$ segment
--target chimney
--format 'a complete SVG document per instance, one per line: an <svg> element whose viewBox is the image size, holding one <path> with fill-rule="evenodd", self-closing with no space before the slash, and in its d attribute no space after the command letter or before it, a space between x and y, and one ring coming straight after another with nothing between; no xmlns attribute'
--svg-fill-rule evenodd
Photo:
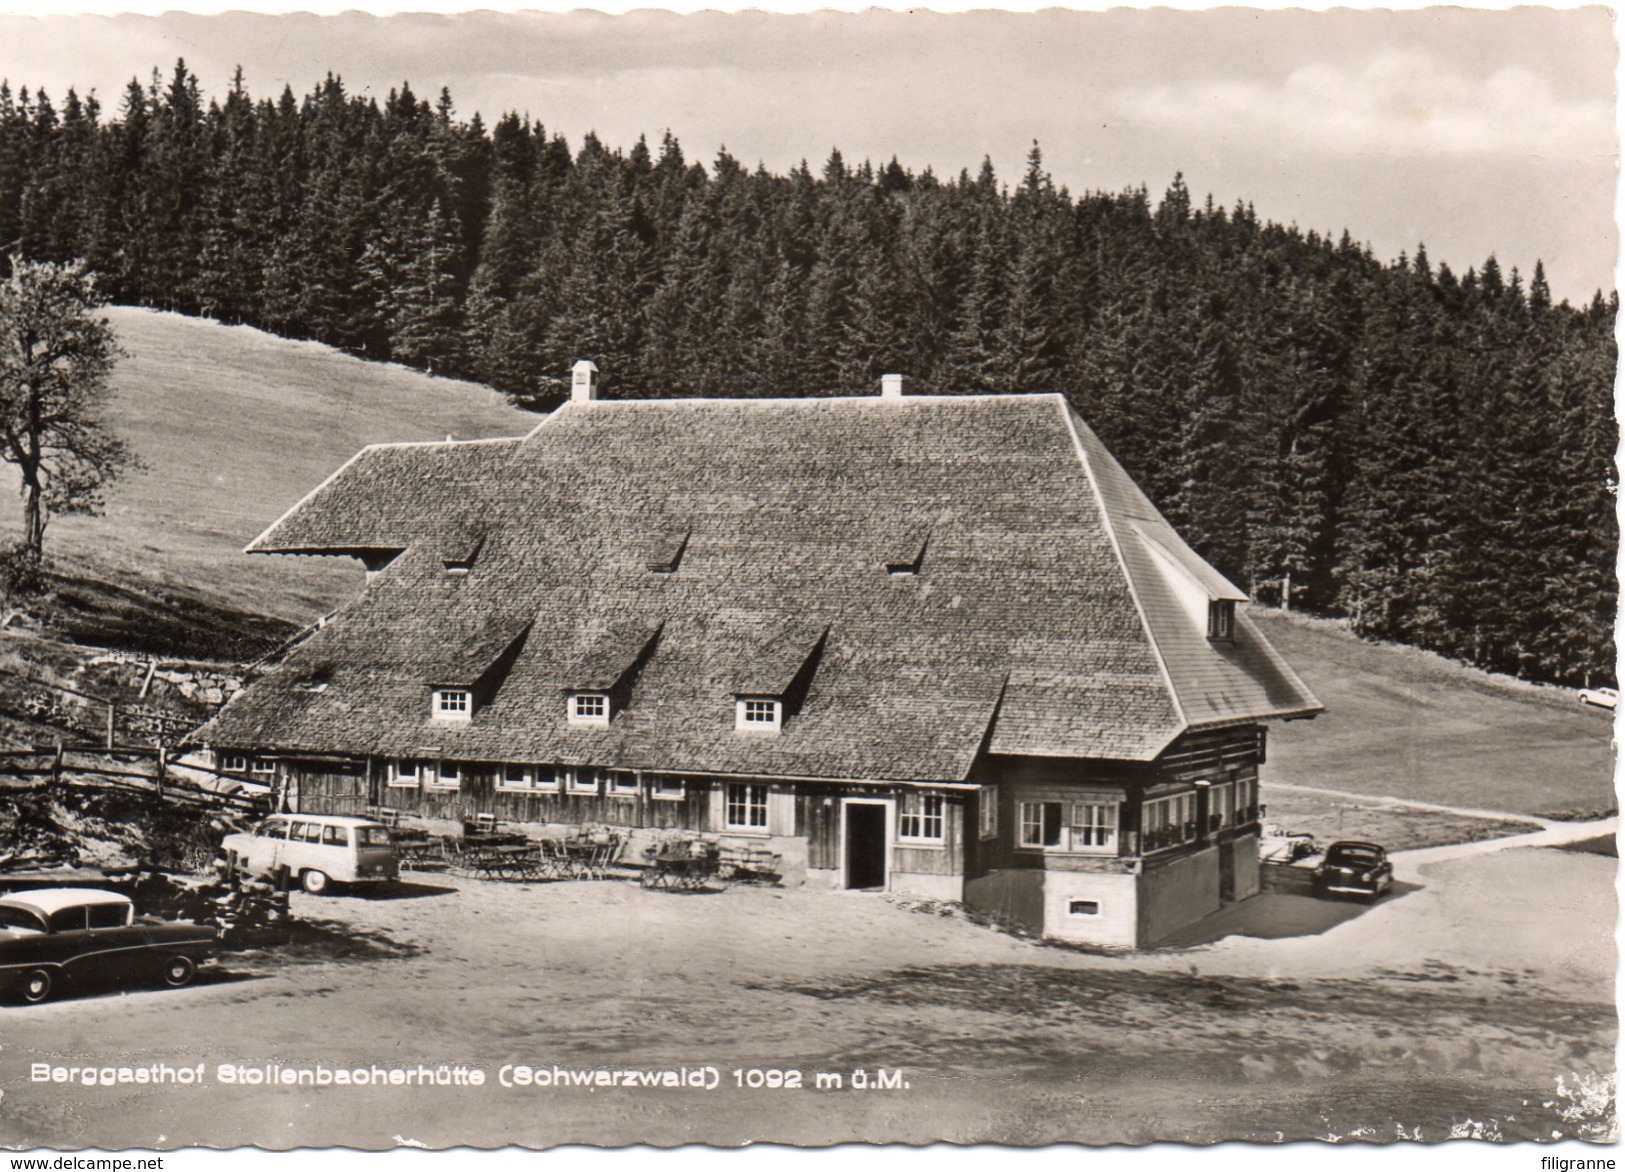
<svg viewBox="0 0 1625 1172"><path fill-rule="evenodd" d="M589 360L578 360L571 368L571 401L575 403L594 402L597 398L597 383L598 369L594 363Z"/></svg>
<svg viewBox="0 0 1625 1172"><path fill-rule="evenodd" d="M906 376L899 374L882 374L881 379L881 398L900 398L904 395L907 381Z"/></svg>

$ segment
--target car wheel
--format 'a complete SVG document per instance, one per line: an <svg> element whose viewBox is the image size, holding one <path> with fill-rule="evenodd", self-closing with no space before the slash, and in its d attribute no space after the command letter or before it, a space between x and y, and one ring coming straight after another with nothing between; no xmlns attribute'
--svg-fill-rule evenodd
<svg viewBox="0 0 1625 1172"><path fill-rule="evenodd" d="M53 979L50 972L43 969L29 971L23 978L20 987L22 998L26 1003L35 1004L48 1000L53 988Z"/></svg>
<svg viewBox="0 0 1625 1172"><path fill-rule="evenodd" d="M327 892L330 887L330 880L326 873L319 870L308 870L301 873L300 882L303 890L310 894L317 895Z"/></svg>
<svg viewBox="0 0 1625 1172"><path fill-rule="evenodd" d="M190 983L197 972L195 964L190 958L183 956L172 956L165 961L162 972L162 978L165 985L172 988L180 988Z"/></svg>

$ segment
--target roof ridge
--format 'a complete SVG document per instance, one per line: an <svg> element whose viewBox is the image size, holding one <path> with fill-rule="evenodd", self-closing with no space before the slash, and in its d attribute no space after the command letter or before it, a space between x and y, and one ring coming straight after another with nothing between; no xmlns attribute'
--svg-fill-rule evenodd
<svg viewBox="0 0 1625 1172"><path fill-rule="evenodd" d="M568 408L575 406L591 409L604 407L730 405L749 407L795 404L838 403L876 403L891 407L897 404L924 403L955 403L1053 399L1064 401L1064 395L1054 391L1031 392L906 394L898 397L884 397L879 394L733 397L717 396L690 396L663 398L614 399L595 399L587 403L566 402L547 415L527 437Z"/></svg>
<svg viewBox="0 0 1625 1172"><path fill-rule="evenodd" d="M1115 520L1098 485L1098 479L1077 429L1080 425L1087 429L1088 424L1078 417L1064 397L1059 396L1062 419L1073 441L1074 447L1089 484L1105 530L1148 644L1151 648L1164 684L1180 724L1188 727L1190 723L1152 626L1147 616L1134 578L1123 555Z"/></svg>

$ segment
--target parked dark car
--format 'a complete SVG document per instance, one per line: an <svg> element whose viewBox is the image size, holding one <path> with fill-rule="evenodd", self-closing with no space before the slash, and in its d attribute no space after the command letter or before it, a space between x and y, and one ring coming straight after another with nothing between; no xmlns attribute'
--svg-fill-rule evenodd
<svg viewBox="0 0 1625 1172"><path fill-rule="evenodd" d="M218 933L212 927L135 917L131 899L117 893L85 888L53 888L13 893L0 898L0 994L31 1003L44 1001L66 983L85 985L100 980L138 981L172 987L190 983L199 964L213 957Z"/></svg>
<svg viewBox="0 0 1625 1172"><path fill-rule="evenodd" d="M1324 857L1314 870L1313 882L1316 893L1361 895L1373 901L1391 889L1393 881L1393 868L1383 847L1368 842L1344 840L1332 843L1326 850Z"/></svg>

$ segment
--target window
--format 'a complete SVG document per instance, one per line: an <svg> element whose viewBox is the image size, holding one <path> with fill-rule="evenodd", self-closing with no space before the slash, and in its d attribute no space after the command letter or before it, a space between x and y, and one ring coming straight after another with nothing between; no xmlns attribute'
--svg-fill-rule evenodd
<svg viewBox="0 0 1625 1172"><path fill-rule="evenodd" d="M126 927L131 906L124 903L89 904L88 909L89 927L93 929L117 928Z"/></svg>
<svg viewBox="0 0 1625 1172"><path fill-rule="evenodd" d="M1258 781L1252 778L1242 779L1238 778L1235 783L1236 794L1235 821L1237 825L1245 825L1258 821L1263 814L1258 805Z"/></svg>
<svg viewBox="0 0 1625 1172"><path fill-rule="evenodd" d="M1196 794L1191 792L1156 799L1146 802L1142 811L1143 850L1148 853L1172 847L1195 839L1197 835L1196 812Z"/></svg>
<svg viewBox="0 0 1625 1172"><path fill-rule="evenodd" d="M460 788L461 780L461 767L456 761L441 760L436 767L431 778L428 783L432 788L455 789Z"/></svg>
<svg viewBox="0 0 1625 1172"><path fill-rule="evenodd" d="M782 722L782 703L780 699L766 698L738 698L736 710L736 729L740 731L765 732L778 732Z"/></svg>
<svg viewBox="0 0 1625 1172"><path fill-rule="evenodd" d="M51 932L59 932L84 930L87 924L86 909L82 906L74 906L60 909L50 914L49 920Z"/></svg>
<svg viewBox="0 0 1625 1172"><path fill-rule="evenodd" d="M1115 852L1118 816L1117 803L1080 802L1073 804L1072 835L1072 848L1077 851Z"/></svg>
<svg viewBox="0 0 1625 1172"><path fill-rule="evenodd" d="M570 792L596 795L599 791L599 784L598 771L591 769L568 769Z"/></svg>
<svg viewBox="0 0 1625 1172"><path fill-rule="evenodd" d="M249 772L249 762L247 756L242 754L223 754L220 760L220 768L222 772L243 773Z"/></svg>
<svg viewBox="0 0 1625 1172"><path fill-rule="evenodd" d="M998 827L998 798L996 786L982 786L978 794L978 818L980 838L985 840L997 837Z"/></svg>
<svg viewBox="0 0 1625 1172"><path fill-rule="evenodd" d="M1069 914L1074 915L1099 915L1100 907L1098 901L1077 899L1069 901Z"/></svg>
<svg viewBox="0 0 1625 1172"><path fill-rule="evenodd" d="M944 835L944 798L942 794L905 792L902 797L898 823L898 837L904 840L942 842Z"/></svg>
<svg viewBox="0 0 1625 1172"><path fill-rule="evenodd" d="M446 689L435 689L432 707L432 714L435 718L450 720L467 720L471 718L472 700L470 691L466 689Z"/></svg>
<svg viewBox="0 0 1625 1172"><path fill-rule="evenodd" d="M628 771L614 770L607 772L608 792L612 794L624 796L636 796L639 790L636 774Z"/></svg>
<svg viewBox="0 0 1625 1172"><path fill-rule="evenodd" d="M418 784L420 775L420 766L418 761L409 759L397 759L387 762L387 785L391 787L414 787Z"/></svg>
<svg viewBox="0 0 1625 1172"><path fill-rule="evenodd" d="M324 845L343 846L349 846L348 830L345 826L328 825L322 827L322 841Z"/></svg>
<svg viewBox="0 0 1625 1172"><path fill-rule="evenodd" d="M767 815L768 786L764 784L732 783L727 786L725 808L725 824L730 829L766 830L768 824Z"/></svg>
<svg viewBox="0 0 1625 1172"><path fill-rule="evenodd" d="M1230 600L1214 600L1209 602L1208 615L1208 639L1217 642L1233 642L1234 632L1235 602Z"/></svg>
<svg viewBox="0 0 1625 1172"><path fill-rule="evenodd" d="M1058 848L1062 846L1063 819L1062 814L1063 802L1021 802L1020 806L1021 818L1021 831L1020 844L1025 847Z"/></svg>
<svg viewBox="0 0 1625 1172"><path fill-rule="evenodd" d="M1116 854L1119 803L1113 800L1072 801L1020 802L1021 835L1019 844L1023 847L1062 852L1093 854Z"/></svg>
<svg viewBox="0 0 1625 1172"><path fill-rule="evenodd" d="M531 766L509 763L503 765L497 779L497 788L507 790L528 790L534 787L535 771Z"/></svg>
<svg viewBox="0 0 1625 1172"><path fill-rule="evenodd" d="M1208 812L1210 833L1235 824L1235 788L1230 782L1213 784L1208 791Z"/></svg>
<svg viewBox="0 0 1625 1172"><path fill-rule="evenodd" d="M255 774L267 775L276 773L276 767L275 762L268 759L260 758L253 758L250 764L250 771Z"/></svg>
<svg viewBox="0 0 1625 1172"><path fill-rule="evenodd" d="M684 778L676 777L658 776L651 782L651 796L656 799L665 800L685 800L687 784Z"/></svg>
<svg viewBox="0 0 1625 1172"><path fill-rule="evenodd" d="M567 710L569 723L606 725L609 720L609 699L606 693L578 693L569 697Z"/></svg>

